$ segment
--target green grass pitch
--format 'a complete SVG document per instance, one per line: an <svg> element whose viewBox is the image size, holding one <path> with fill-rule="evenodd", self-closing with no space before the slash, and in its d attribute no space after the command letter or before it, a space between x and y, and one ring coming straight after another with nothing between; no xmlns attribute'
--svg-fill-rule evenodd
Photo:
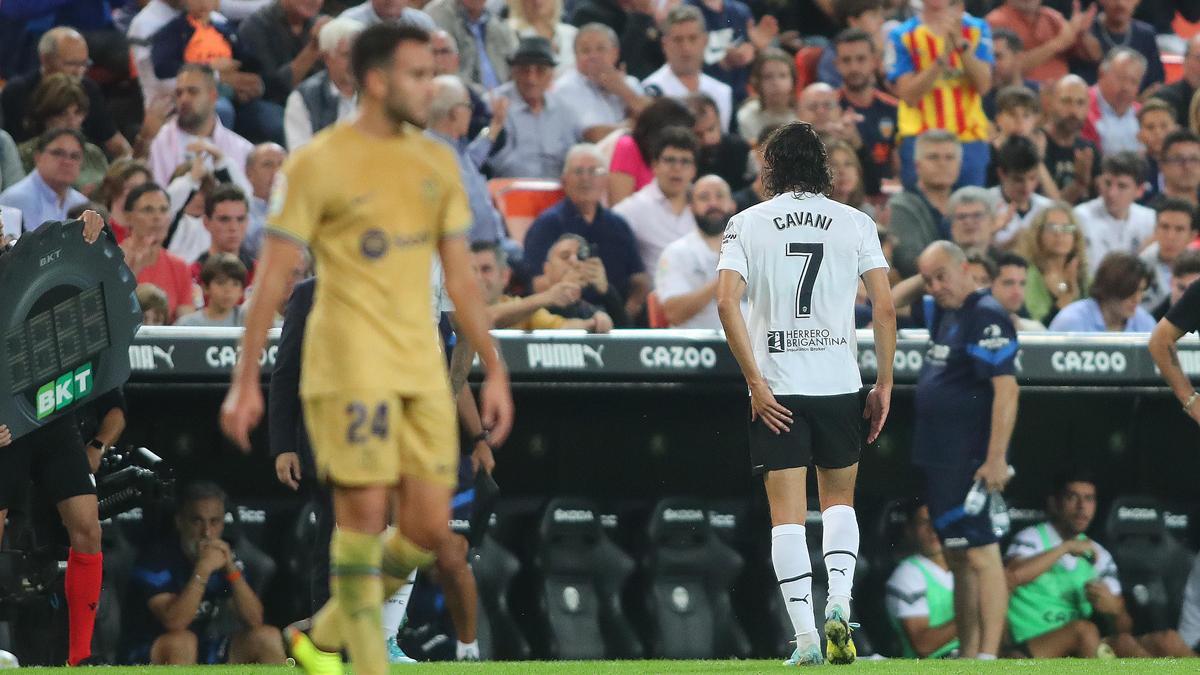
<svg viewBox="0 0 1200 675"><path fill-rule="evenodd" d="M1061 660L1012 660L989 662L944 660L920 662L908 660L861 661L849 667L822 666L816 669L823 672L842 671L872 675L943 673L966 673L972 675L1047 673L1085 674L1118 672L1135 673L1200 673L1200 660ZM468 664L434 663L392 667L392 675L424 675L438 673L470 673L508 675L577 675L681 673L777 673L787 670L780 661L648 661L523 662L488 662ZM103 668L96 672L102 675L302 675L302 671L294 668L257 666L207 666L203 667L123 667ZM14 672L22 674L80 672L64 668L27 668Z"/></svg>

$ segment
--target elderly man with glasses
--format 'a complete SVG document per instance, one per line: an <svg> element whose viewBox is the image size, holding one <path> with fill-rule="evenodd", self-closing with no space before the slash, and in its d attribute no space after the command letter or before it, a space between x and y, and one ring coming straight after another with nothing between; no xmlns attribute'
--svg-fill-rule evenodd
<svg viewBox="0 0 1200 675"><path fill-rule="evenodd" d="M72 187L78 177L82 167L85 140L80 132L69 129L55 129L46 132L36 141L34 155L34 170L0 194L0 207L5 211L6 231L20 232L33 230L46 221L67 219L67 214L72 208L87 203L87 198Z"/></svg>

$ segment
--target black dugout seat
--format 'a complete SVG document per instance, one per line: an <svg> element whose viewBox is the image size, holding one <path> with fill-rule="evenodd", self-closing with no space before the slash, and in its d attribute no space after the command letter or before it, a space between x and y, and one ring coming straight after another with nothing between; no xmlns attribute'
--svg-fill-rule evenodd
<svg viewBox="0 0 1200 675"><path fill-rule="evenodd" d="M1106 524L1107 547L1114 559L1129 613L1134 620L1136 633L1140 633L1175 628L1180 612L1184 587L1191 567L1192 554L1167 531L1162 503L1151 497L1130 496L1116 499L1111 505Z"/></svg>

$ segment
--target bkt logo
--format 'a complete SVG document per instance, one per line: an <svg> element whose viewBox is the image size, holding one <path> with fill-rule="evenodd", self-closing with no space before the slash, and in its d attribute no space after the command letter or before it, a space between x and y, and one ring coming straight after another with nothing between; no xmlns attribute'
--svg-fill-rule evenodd
<svg viewBox="0 0 1200 675"><path fill-rule="evenodd" d="M93 387L92 367L91 363L86 363L74 371L62 374L57 378L41 386L38 390L36 396L36 409L37 419L41 420L51 414L68 406L92 393Z"/></svg>
<svg viewBox="0 0 1200 675"><path fill-rule="evenodd" d="M527 345L527 357L530 368L561 369L583 369L588 367L589 362L598 368L604 368L603 353L604 345L594 346L586 344L560 343L534 343Z"/></svg>
<svg viewBox="0 0 1200 675"><path fill-rule="evenodd" d="M130 368L137 371L149 371L156 370L160 360L167 370L174 370L173 355L176 345L172 345L165 349L158 345L131 345L129 348Z"/></svg>

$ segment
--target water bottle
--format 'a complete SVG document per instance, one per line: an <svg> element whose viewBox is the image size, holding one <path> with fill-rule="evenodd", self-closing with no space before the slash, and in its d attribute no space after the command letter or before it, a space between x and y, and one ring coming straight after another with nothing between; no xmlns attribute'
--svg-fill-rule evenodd
<svg viewBox="0 0 1200 675"><path fill-rule="evenodd" d="M974 484L964 500L963 509L967 515L976 515L982 512L988 500L988 491L983 480L979 478Z"/></svg>
<svg viewBox="0 0 1200 675"><path fill-rule="evenodd" d="M990 495L990 507L989 514L992 527L994 533L997 538L1001 538L1007 534L1011 527L1011 521L1007 505L1001 494L997 492Z"/></svg>

